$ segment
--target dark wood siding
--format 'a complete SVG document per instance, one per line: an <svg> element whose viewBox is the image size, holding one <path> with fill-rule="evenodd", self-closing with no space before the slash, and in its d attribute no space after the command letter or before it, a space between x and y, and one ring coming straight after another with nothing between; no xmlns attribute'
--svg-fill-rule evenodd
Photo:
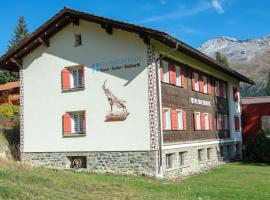
<svg viewBox="0 0 270 200"><path fill-rule="evenodd" d="M164 143L177 143L187 141L193 141L215 139L226 138L230 137L229 131L218 131L216 128L216 118L215 120L216 113L229 115L228 102L227 98L219 97L215 97L214 92L214 81L217 79L211 75L204 74L200 71L194 70L188 66L180 63L166 59L168 62L172 62L180 66L185 68L184 87L180 87L166 83L161 82L162 107L166 108L177 109L181 109L187 112L187 130L163 130L163 135ZM193 112L204 112L212 114L213 126L213 130L210 131L206 130L194 131ZM192 73L193 71L204 75L210 79L211 85L211 95L195 91L192 90ZM196 105L191 103L191 97L203 100L210 101L211 106Z"/></svg>

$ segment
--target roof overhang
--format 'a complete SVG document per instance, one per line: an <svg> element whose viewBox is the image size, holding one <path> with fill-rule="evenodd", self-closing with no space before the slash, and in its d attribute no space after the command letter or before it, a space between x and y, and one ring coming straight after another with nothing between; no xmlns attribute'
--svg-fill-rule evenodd
<svg viewBox="0 0 270 200"><path fill-rule="evenodd" d="M150 44L150 38L153 38L173 48L175 48L178 44L178 51L182 52L199 60L204 63L221 71L245 83L254 84L252 80L242 75L231 68L227 67L202 53L201 52L182 42L166 33L152 29L135 25L102 17L97 16L67 8L65 8L55 15L20 43L12 49L5 53L0 59L0 68L5 69L12 71L18 71L21 66L22 68L22 58L31 51L35 48L40 45L44 45L49 46L49 38L68 24L71 23L78 25L80 19L99 24L105 29L108 34L112 34L113 28L120 29L131 32L137 33L143 40L146 44Z"/></svg>

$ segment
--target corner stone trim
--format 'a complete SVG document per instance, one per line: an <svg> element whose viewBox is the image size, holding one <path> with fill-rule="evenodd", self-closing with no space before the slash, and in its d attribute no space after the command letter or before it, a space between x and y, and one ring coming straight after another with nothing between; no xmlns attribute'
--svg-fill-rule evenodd
<svg viewBox="0 0 270 200"><path fill-rule="evenodd" d="M156 83L157 79L155 69L155 54L154 47L152 46L148 46L147 51L148 79L148 88L149 108L149 113L150 133L150 137L151 141L150 142L150 146L151 150L158 150L159 147L158 142L158 127L157 98L157 92Z"/></svg>
<svg viewBox="0 0 270 200"><path fill-rule="evenodd" d="M20 151L23 152L24 146L24 106L23 95L24 97L23 93L24 91L23 84L23 68L21 67L19 71L20 83Z"/></svg>

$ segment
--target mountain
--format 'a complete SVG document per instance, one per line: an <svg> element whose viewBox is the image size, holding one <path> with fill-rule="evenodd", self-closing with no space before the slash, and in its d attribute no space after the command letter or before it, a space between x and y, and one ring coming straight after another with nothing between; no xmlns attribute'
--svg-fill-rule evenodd
<svg viewBox="0 0 270 200"><path fill-rule="evenodd" d="M218 51L224 54L228 58L230 65L230 67L253 80L257 84L247 90L248 86L246 83L241 85L242 96L262 96L266 95L266 84L268 79L268 75L270 68L270 34L263 37L256 39L238 40L234 38L226 37L220 37L208 40L197 49L209 56L215 58L215 53Z"/></svg>

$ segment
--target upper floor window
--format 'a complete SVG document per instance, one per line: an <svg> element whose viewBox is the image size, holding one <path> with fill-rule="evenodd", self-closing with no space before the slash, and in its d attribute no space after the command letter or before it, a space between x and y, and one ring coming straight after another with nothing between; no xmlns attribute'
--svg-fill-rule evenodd
<svg viewBox="0 0 270 200"><path fill-rule="evenodd" d="M215 96L226 98L227 98L227 85L226 83L221 81L215 80Z"/></svg>
<svg viewBox="0 0 270 200"><path fill-rule="evenodd" d="M212 115L208 113L200 112L195 112L194 115L194 129L197 130L212 130Z"/></svg>
<svg viewBox="0 0 270 200"><path fill-rule="evenodd" d="M211 86L210 79L206 76L201 74L195 73L197 72L192 72L192 89L195 91L201 92L206 94L210 94L211 90Z"/></svg>
<svg viewBox="0 0 270 200"><path fill-rule="evenodd" d="M85 134L86 133L85 126L86 125L85 122L86 117L85 116L85 111L80 111L76 112L68 112L63 115L63 130L64 136L68 136Z"/></svg>
<svg viewBox="0 0 270 200"><path fill-rule="evenodd" d="M238 90L235 86L233 89L233 98L234 102L238 102L238 97L239 93L238 95Z"/></svg>
<svg viewBox="0 0 270 200"><path fill-rule="evenodd" d="M171 128L171 114L170 109L164 108L163 111L162 115L163 129L168 130L172 129Z"/></svg>
<svg viewBox="0 0 270 200"><path fill-rule="evenodd" d="M228 130L228 116L226 115L221 114L217 114L216 117L216 124L217 130Z"/></svg>
<svg viewBox="0 0 270 200"><path fill-rule="evenodd" d="M62 90L69 90L80 89L84 88L84 66L76 66L72 67L67 67L62 70Z"/></svg>
<svg viewBox="0 0 270 200"><path fill-rule="evenodd" d="M203 91L204 93L208 93L208 84L207 77L205 76L203 76Z"/></svg>
<svg viewBox="0 0 270 200"><path fill-rule="evenodd" d="M199 77L198 73L194 72L192 74L192 89L196 91L200 91L199 82Z"/></svg>
<svg viewBox="0 0 270 200"><path fill-rule="evenodd" d="M166 61L160 61L160 77L161 81L165 83L169 83L178 86L183 87L184 79L184 68L174 64L170 63L169 63Z"/></svg>
<svg viewBox="0 0 270 200"><path fill-rule="evenodd" d="M220 82L216 80L215 83L215 96L220 96Z"/></svg>
<svg viewBox="0 0 270 200"><path fill-rule="evenodd" d="M240 129L240 121L239 116L235 115L234 117L234 121L235 131L239 131Z"/></svg>
<svg viewBox="0 0 270 200"><path fill-rule="evenodd" d="M223 85L223 97L226 98L227 98L227 88L226 83L222 83Z"/></svg>

